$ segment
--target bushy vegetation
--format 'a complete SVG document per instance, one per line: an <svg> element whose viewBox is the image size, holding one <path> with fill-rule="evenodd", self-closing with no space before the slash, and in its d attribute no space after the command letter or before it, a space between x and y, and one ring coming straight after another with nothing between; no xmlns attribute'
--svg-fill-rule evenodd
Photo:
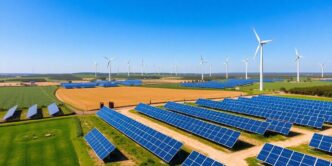
<svg viewBox="0 0 332 166"><path fill-rule="evenodd" d="M290 89L289 92L292 93L298 94L311 95L319 96L332 97L332 85L327 85L329 86L318 86L310 87L294 88Z"/></svg>

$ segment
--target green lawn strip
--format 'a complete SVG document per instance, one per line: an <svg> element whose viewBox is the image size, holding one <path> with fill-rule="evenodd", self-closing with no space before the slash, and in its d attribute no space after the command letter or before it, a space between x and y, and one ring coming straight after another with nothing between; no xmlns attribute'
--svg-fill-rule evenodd
<svg viewBox="0 0 332 166"><path fill-rule="evenodd" d="M263 165L259 163L261 162L258 160L257 159L255 155L254 157L250 157L245 159L246 163L247 161L248 166L258 166Z"/></svg>
<svg viewBox="0 0 332 166"><path fill-rule="evenodd" d="M33 87L0 87L0 108L3 109L7 109L15 105L18 105L20 109L21 108L27 108L34 104L38 104L39 107L47 106L47 105L52 103L55 102L60 103L54 95L57 88L56 86L35 86Z"/></svg>
<svg viewBox="0 0 332 166"><path fill-rule="evenodd" d="M139 113L134 110L130 110L130 112L138 115L148 119L153 122L161 125L168 128L181 134L192 138L210 146L216 149L221 150L221 151L230 153L232 151L228 149L210 141L195 135L189 133L178 128L174 127L170 125L160 121L152 118L150 117ZM194 146L193 148L195 148Z"/></svg>
<svg viewBox="0 0 332 166"><path fill-rule="evenodd" d="M299 152L309 155L311 155L319 158L329 160L327 161L332 161L332 156L329 154L319 150L314 149L308 146L308 144L302 144L302 145L291 147L286 147L289 149Z"/></svg>
<svg viewBox="0 0 332 166"><path fill-rule="evenodd" d="M0 135L1 144L0 151L7 153L0 153L0 165L19 165L23 163L27 165L49 165L53 163L56 165L79 165L78 159L73 144L78 136L75 125L77 125L78 119L71 117L65 117L67 118L62 118L34 121L13 123L0 125L0 133L7 133Z"/></svg>
<svg viewBox="0 0 332 166"><path fill-rule="evenodd" d="M117 148L120 152L124 154L127 158L135 163L135 165L168 165L160 159L144 148L137 144L132 140L99 118L93 115L88 115L90 116L81 116L79 117L81 121L82 127L85 134L93 128L95 127L103 133Z"/></svg>

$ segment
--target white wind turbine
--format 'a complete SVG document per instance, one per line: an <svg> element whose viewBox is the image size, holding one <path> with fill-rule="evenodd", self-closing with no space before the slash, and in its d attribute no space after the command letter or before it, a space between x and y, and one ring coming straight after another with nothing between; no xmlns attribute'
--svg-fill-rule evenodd
<svg viewBox="0 0 332 166"><path fill-rule="evenodd" d="M202 69L201 74L201 80L204 81L204 64L208 63L207 62L206 60L205 62L202 56L200 57L201 59L200 58L201 71Z"/></svg>
<svg viewBox="0 0 332 166"><path fill-rule="evenodd" d="M225 71L226 77L227 80L228 78L228 69L229 59L227 57L226 60L224 63L226 68L226 73Z"/></svg>
<svg viewBox="0 0 332 166"><path fill-rule="evenodd" d="M249 61L247 57L246 59L243 60L243 62L245 65L245 78L247 81L248 77L248 65Z"/></svg>
<svg viewBox="0 0 332 166"><path fill-rule="evenodd" d="M210 64L209 69L209 76L212 77L212 64Z"/></svg>
<svg viewBox="0 0 332 166"><path fill-rule="evenodd" d="M255 29L253 29L253 31L255 35L258 42L258 45L255 53L254 58L257 56L259 49L260 51L260 91L263 91L263 74L264 70L263 65L263 46L268 43L272 41L273 40L261 40Z"/></svg>
<svg viewBox="0 0 332 166"><path fill-rule="evenodd" d="M130 73L131 67L130 60L127 61L128 73L128 77L130 77Z"/></svg>
<svg viewBox="0 0 332 166"><path fill-rule="evenodd" d="M302 57L299 53L297 49L295 47L295 53L296 57L295 61L297 62L297 82L300 82L300 60Z"/></svg>
<svg viewBox="0 0 332 166"><path fill-rule="evenodd" d="M111 73L112 65L111 67L112 61L115 59L113 58L109 58L105 57L105 58L107 61L107 68L109 68L109 79L107 80L111 81Z"/></svg>
<svg viewBox="0 0 332 166"><path fill-rule="evenodd" d="M94 63L95 67L95 78L97 78L97 69L98 65L97 62Z"/></svg>
<svg viewBox="0 0 332 166"><path fill-rule="evenodd" d="M325 64L321 63L323 64L320 64L321 70L321 78L324 78Z"/></svg>
<svg viewBox="0 0 332 166"><path fill-rule="evenodd" d="M175 69L175 76L178 76L178 65L176 64L174 65Z"/></svg>

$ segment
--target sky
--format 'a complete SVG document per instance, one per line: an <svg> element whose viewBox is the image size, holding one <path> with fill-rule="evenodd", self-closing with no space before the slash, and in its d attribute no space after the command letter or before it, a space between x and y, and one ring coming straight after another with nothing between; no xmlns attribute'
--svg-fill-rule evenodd
<svg viewBox="0 0 332 166"><path fill-rule="evenodd" d="M259 72L259 58L253 59L257 43L252 29L255 28L262 39L270 39L274 41L264 47L264 64L266 72L295 72L296 68L294 47L298 49L303 58L301 62L301 72L320 72L320 63L325 63L327 72L332 71L332 0L204 0L147 0L143 1L131 0L0 0L0 73L61 73L94 72L94 63L98 62L98 72L108 72L105 56L115 58L112 67L113 72L127 72L127 60L131 63L131 71L140 71L141 62L144 58L144 72L156 72L157 68L162 72L171 72L174 65L178 64L178 72L188 72L197 73L201 71L199 63L201 55L207 62L203 71L208 72L210 64L213 72L225 72L224 60L229 57L229 72L244 72L244 66L243 59L249 58L249 72Z"/></svg>

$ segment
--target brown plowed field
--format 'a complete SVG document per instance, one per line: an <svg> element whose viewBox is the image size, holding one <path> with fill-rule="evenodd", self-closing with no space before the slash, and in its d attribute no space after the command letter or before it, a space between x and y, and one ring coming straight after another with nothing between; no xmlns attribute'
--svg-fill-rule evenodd
<svg viewBox="0 0 332 166"><path fill-rule="evenodd" d="M175 89L155 88L133 87L114 87L112 88L98 88L76 89L64 89L62 88L57 90L56 95L60 100L82 110L94 110L99 108L100 101L107 103L110 101L114 102L115 107L122 107L135 105L141 102L146 103L161 103L169 101L184 101L182 100L190 101L195 100L199 98L218 98L233 97L240 96L243 92L238 92L215 90L191 90Z"/></svg>

